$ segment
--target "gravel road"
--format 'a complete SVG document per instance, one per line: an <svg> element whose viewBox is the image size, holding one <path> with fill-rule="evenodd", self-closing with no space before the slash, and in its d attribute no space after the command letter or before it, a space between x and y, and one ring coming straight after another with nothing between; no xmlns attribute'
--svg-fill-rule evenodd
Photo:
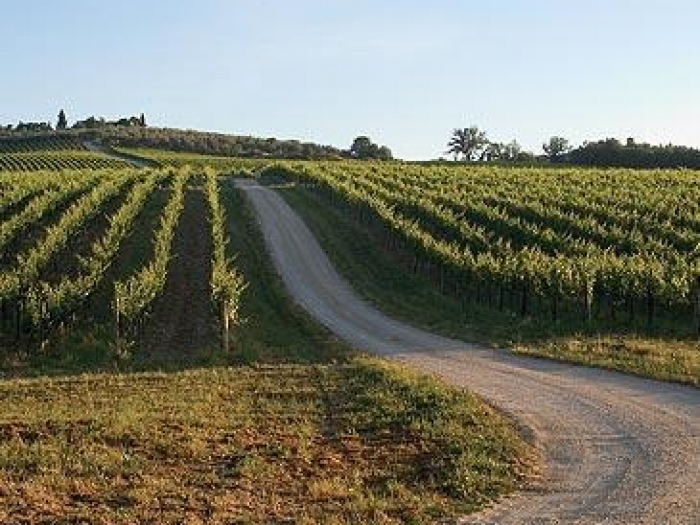
<svg viewBox="0 0 700 525"><path fill-rule="evenodd" d="M465 517L460 524L624 524L629 525L700 524L700 389L663 383L606 371L563 364L540 359L523 358L430 334L389 318L359 298L336 271L304 223L277 193L250 180L239 180L236 185L243 189L259 220L271 256L291 295L300 305L331 330L357 348L396 359L477 393L515 418L541 451L543 462L543 486L518 494L477 515Z"/></svg>
<svg viewBox="0 0 700 525"><path fill-rule="evenodd" d="M117 150L92 141L83 141L83 145L90 151L94 153L98 153L110 158L117 160L120 160L132 166L132 167L143 168L154 165L146 160L141 160L135 157L119 153Z"/></svg>

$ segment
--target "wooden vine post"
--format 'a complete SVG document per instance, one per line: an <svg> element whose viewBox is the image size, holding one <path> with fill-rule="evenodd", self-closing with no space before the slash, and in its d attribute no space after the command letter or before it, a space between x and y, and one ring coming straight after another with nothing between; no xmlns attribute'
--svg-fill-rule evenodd
<svg viewBox="0 0 700 525"><path fill-rule="evenodd" d="M115 297L114 301L115 303L114 307L115 317L115 339L117 346L120 346L121 338L121 332L120 328L121 324L120 313L120 298L118 293L115 293Z"/></svg>
<svg viewBox="0 0 700 525"><path fill-rule="evenodd" d="M224 353L228 353L230 346L230 325L229 306L228 301L224 299L222 302L223 329L222 339L223 343L223 349Z"/></svg>
<svg viewBox="0 0 700 525"><path fill-rule="evenodd" d="M700 339L700 274L696 278L696 297L695 314L696 334Z"/></svg>

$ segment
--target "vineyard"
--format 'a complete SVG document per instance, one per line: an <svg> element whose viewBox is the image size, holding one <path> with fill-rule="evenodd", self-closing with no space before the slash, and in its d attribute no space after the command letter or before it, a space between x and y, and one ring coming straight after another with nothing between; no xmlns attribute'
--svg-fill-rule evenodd
<svg viewBox="0 0 700 525"><path fill-rule="evenodd" d="M24 153L0 154L0 172L46 171L65 170L97 170L113 168L122 168L127 166L126 162L116 159L108 158L95 153L75 151L77 152L35 153Z"/></svg>
<svg viewBox="0 0 700 525"><path fill-rule="evenodd" d="M91 171L21 173L0 175L2 194L0 201L0 246L2 250L0 261L0 342L3 347L38 348L76 327L99 325L108 326L115 349L141 340L155 303L161 298L173 262L172 243L189 192L205 192L211 209L208 219L210 231L202 233L213 237L215 249L211 259L213 270L208 301L217 305L221 315L222 338L228 347L229 333L237 323L238 301L245 286L228 253L223 211L219 201L220 181L216 171L195 172L188 168L163 170L118 169ZM128 239L141 228L154 226L143 261L121 254L130 264L115 268L113 264ZM145 208L155 206L155 200L164 201L155 224L148 226L144 223ZM106 302L110 305L106 309L97 302ZM212 311L212 320L219 316ZM101 317L95 313L105 310Z"/></svg>
<svg viewBox="0 0 700 525"><path fill-rule="evenodd" d="M126 162L88 151L79 135L44 135L12 137L0 137L0 172L54 171L61 170L96 170L127 167Z"/></svg>
<svg viewBox="0 0 700 525"><path fill-rule="evenodd" d="M192 501L198 502L187 515L201 520L272 522L323 522L336 514L342 522L427 522L477 509L521 486L537 459L509 422L475 397L378 359L358 356L294 303L278 266L273 265L263 216L275 224L295 224L288 214L262 215L250 191L294 200L311 231L316 210L343 253L391 295L458 324L577 323L594 329L628 327L634 332L650 332L669 347L611 367L652 377L698 384L697 334L700 225L700 181L694 173L505 168L350 162L284 162L197 158L165 152L155 156L163 167L0 172L0 351L3 409L0 451L7 463L0 471L0 521L59 521L67 516L88 522L99 510L109 523L179 522ZM521 365L508 367L509 353L437 351L432 345L405 355L436 360L447 373L471 373L467 388L492 374L494 355L499 382L482 391L505 391L519 379ZM318 286L342 312L353 312L346 295L334 295L315 254L293 228L278 230L289 241L280 251L308 275L303 290ZM397 324L376 324L376 337L403 346ZM609 396L596 404L583 397L584 413L610 414ZM525 375L536 377L516 392L529 392L541 386L538 371L527 367ZM570 405L578 392L555 390L546 395ZM613 330L617 342L610 354L625 356L624 336ZM411 296L410 279L418 280L430 295ZM611 365L569 353L565 357L586 364ZM527 407L533 405L527 395L515 395ZM233 181L238 177L256 177L257 183ZM568 415L580 427L580 413ZM683 349L670 348L682 338Z"/></svg>
<svg viewBox="0 0 700 525"><path fill-rule="evenodd" d="M333 206L353 215L402 263L416 273L431 279L444 294L515 315L549 320L636 327L645 330L663 327L680 335L698 332L700 303L700 178L693 171L645 171L478 167L474 168L340 163L307 163L270 166L265 171L295 180Z"/></svg>
<svg viewBox="0 0 700 525"><path fill-rule="evenodd" d="M41 152L54 151L85 151L87 149L78 135L70 134L61 135L55 134L49 135L41 134L14 137L10 136L0 137L0 154Z"/></svg>
<svg viewBox="0 0 700 525"><path fill-rule="evenodd" d="M187 515L208 520L270 522L308 518L370 521L378 515L450 516L486 503L497 494L513 491L529 467L529 452L508 423L476 398L375 359L359 358L294 308L269 263L262 237L232 178L249 175L250 163L241 163L226 175L208 166L0 173L0 344L2 404L0 452L6 460L0 471L0 521L58 522L66 518L89 521L98 511L108 523L178 522L189 501L200 501ZM399 489L390 495L376 481L377 473ZM271 494L286 509L282 515L261 493ZM352 487L350 504L346 491L327 494L325 487ZM26 374L62 377L12 379ZM364 503L371 498L390 511ZM247 502L245 508L230 505L233 500Z"/></svg>
<svg viewBox="0 0 700 525"><path fill-rule="evenodd" d="M193 153L143 148L132 148L120 147L115 149L118 153L140 159L146 159L162 165L181 167L188 165L201 169L208 167L223 171L252 170L269 164L269 162L262 160L208 155Z"/></svg>
<svg viewBox="0 0 700 525"><path fill-rule="evenodd" d="M354 216L395 259L414 273L429 278L442 293L472 304L526 318L648 331L661 329L683 337L697 333L700 321L700 182L694 172L676 171L661 172L481 167L477 168L335 162L298 162L278 164L230 159L226 167L250 175L256 168L262 180L292 179L330 205ZM218 170L205 164L188 165L176 155L173 168L148 170L116 169L0 173L0 249L0 286L2 341L6 346L31 341L38 345L89 315L95 295L111 305L99 323L110 326L115 342L140 341L158 298L162 296L173 255L173 240L188 192L197 189L203 197L211 241L210 304L226 349L230 344L230 331L239 323L239 299L246 286L230 257ZM148 257L130 258L128 272L111 269L122 244L138 226L144 209L159 194L159 219L149 226ZM12 153L38 162L46 154ZM169 163L166 152L158 160Z"/></svg>

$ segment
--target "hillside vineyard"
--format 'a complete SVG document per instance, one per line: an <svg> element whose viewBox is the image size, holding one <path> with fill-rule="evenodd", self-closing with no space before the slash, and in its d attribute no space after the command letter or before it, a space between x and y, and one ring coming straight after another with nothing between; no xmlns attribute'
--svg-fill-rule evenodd
<svg viewBox="0 0 700 525"><path fill-rule="evenodd" d="M335 206L343 208L369 227L386 247L416 271L434 280L443 292L524 316L536 316L552 320L601 321L610 324L638 324L645 328L660 327L685 334L698 330L698 310L700 303L700 175L691 171L656 171L432 166L331 163L281 164L267 169L303 184Z"/></svg>
<svg viewBox="0 0 700 525"><path fill-rule="evenodd" d="M7 171L31 171L84 170L88 169L95 170L113 168L124 168L128 165L120 160L106 157L89 151L78 136L63 136L3 138L0 142L0 172Z"/></svg>
<svg viewBox="0 0 700 525"><path fill-rule="evenodd" d="M82 317L99 288L110 290L107 296L116 337L135 341L166 281L173 237L184 204L185 189L195 187L204 192L211 231L211 300L221 327L235 324L243 282L227 255L219 188L230 174L256 175L295 182L305 191L366 226L373 238L407 267L433 281L442 293L488 308L552 322L646 331L651 330L688 338L698 331L700 299L700 179L695 172L441 166L376 163L324 162L248 163L221 171L203 167L142 170L123 169L0 174L0 247L3 251L0 272L0 294L3 341L16 340L28 336L41 340L57 328ZM157 190L164 197L147 257L126 274L104 279L121 244L131 235L146 203ZM77 258L60 258L80 235L90 240Z"/></svg>
<svg viewBox="0 0 700 525"><path fill-rule="evenodd" d="M3 345L43 343L55 332L82 320L93 318L96 296L109 305L110 317L100 320L113 327L116 340L136 341L154 302L162 293L168 274L173 236L183 209L185 192L204 186L212 212L208 218L215 249L210 258L212 266L211 299L222 312L220 323L226 337L230 326L235 324L239 297L244 287L243 280L226 255L227 240L223 228L223 212L218 199L220 181L216 171L193 172L189 167L175 169L151 170L122 169L95 171L66 171L58 173L0 173L0 217L0 247L2 251L0 271L0 325ZM110 269L123 244L141 224L144 209L157 192L166 197L142 265L116 275Z"/></svg>

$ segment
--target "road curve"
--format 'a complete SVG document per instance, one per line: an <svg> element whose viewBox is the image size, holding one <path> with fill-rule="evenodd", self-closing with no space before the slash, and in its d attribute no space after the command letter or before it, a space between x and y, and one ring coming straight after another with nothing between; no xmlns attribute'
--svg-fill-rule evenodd
<svg viewBox="0 0 700 525"><path fill-rule="evenodd" d="M156 163L153 162L147 159L141 159L134 156L121 153L113 148L104 145L100 143L84 140L83 144L90 152L101 154L109 158L122 161L134 167L139 168L153 167Z"/></svg>
<svg viewBox="0 0 700 525"><path fill-rule="evenodd" d="M293 298L313 316L356 348L390 357L437 375L453 385L470 389L513 416L531 435L543 458L543 487L521 493L484 512L459 521L465 524L623 524L627 525L700 524L700 390L599 370L516 356L433 335L391 319L360 299L340 276L301 219L276 192L249 180L238 180L237 184L245 193L256 214L275 265Z"/></svg>

